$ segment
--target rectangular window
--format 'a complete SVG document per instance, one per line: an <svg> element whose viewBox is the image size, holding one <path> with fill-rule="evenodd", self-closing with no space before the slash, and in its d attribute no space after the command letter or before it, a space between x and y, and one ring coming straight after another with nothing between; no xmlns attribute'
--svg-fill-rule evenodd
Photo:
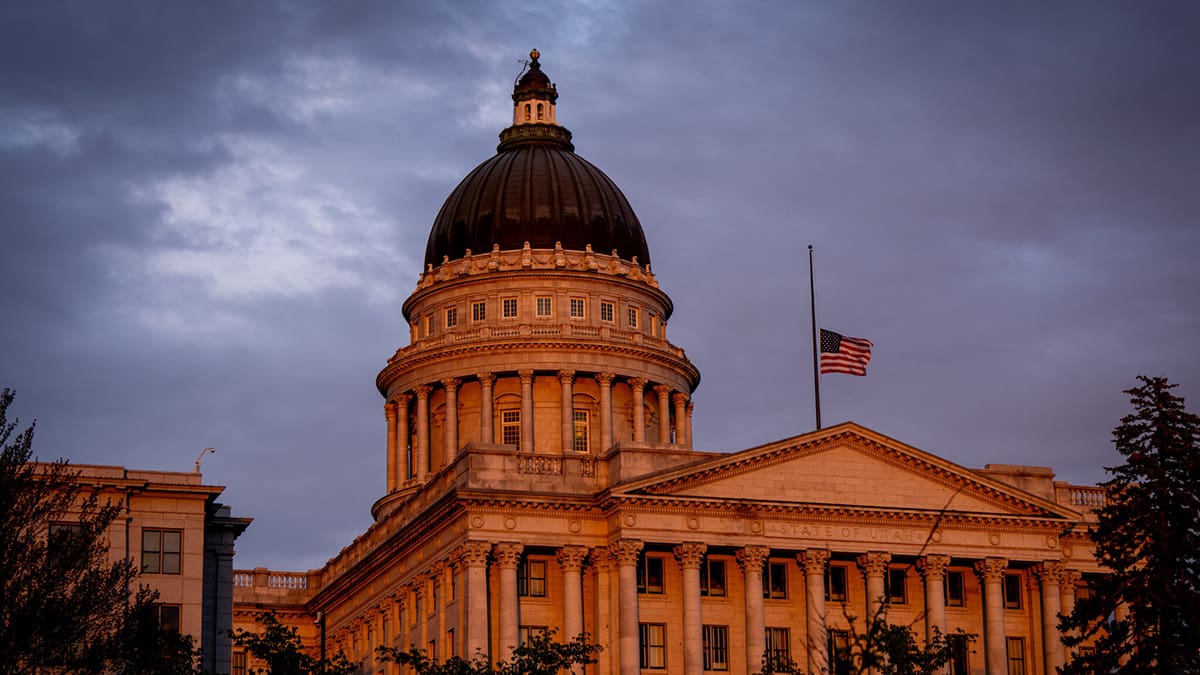
<svg viewBox="0 0 1200 675"><path fill-rule="evenodd" d="M552 316L552 298L548 297L536 297L536 315L539 317L548 317Z"/></svg>
<svg viewBox="0 0 1200 675"><path fill-rule="evenodd" d="M637 328L639 323L639 310L635 308L627 308L627 316L628 324L630 328Z"/></svg>
<svg viewBox="0 0 1200 675"><path fill-rule="evenodd" d="M572 449L577 452L589 452L589 415L588 411L582 410L573 410L573 445Z"/></svg>
<svg viewBox="0 0 1200 675"><path fill-rule="evenodd" d="M453 307L445 309L445 323L447 328L452 328L457 326L457 308Z"/></svg>
<svg viewBox="0 0 1200 675"><path fill-rule="evenodd" d="M763 597L771 599L787 599L787 564L779 562L769 562L763 571L767 572L763 575Z"/></svg>
<svg viewBox="0 0 1200 675"><path fill-rule="evenodd" d="M847 602L847 581L846 568L841 566L829 566L826 571L825 579L826 583L825 594L826 601L839 602Z"/></svg>
<svg viewBox="0 0 1200 675"><path fill-rule="evenodd" d="M247 657L245 652L237 651L232 653L232 668L231 675L247 675Z"/></svg>
<svg viewBox="0 0 1200 675"><path fill-rule="evenodd" d="M961 607L965 606L965 598L964 577L962 571L947 571L945 577L945 591L946 605L949 607Z"/></svg>
<svg viewBox="0 0 1200 675"><path fill-rule="evenodd" d="M435 330L434 316L432 313L426 315L424 319L425 331L426 336L430 336L434 334Z"/></svg>
<svg viewBox="0 0 1200 675"><path fill-rule="evenodd" d="M640 667L644 669L666 669L665 646L665 624L640 623L639 628Z"/></svg>
<svg viewBox="0 0 1200 675"><path fill-rule="evenodd" d="M569 300L570 318L585 318L586 314L585 311L585 303L584 299L578 298L572 298Z"/></svg>
<svg viewBox="0 0 1200 675"><path fill-rule="evenodd" d="M516 298L507 298L502 300L502 318L516 318L518 315L518 303Z"/></svg>
<svg viewBox="0 0 1200 675"><path fill-rule="evenodd" d="M522 645L527 644L531 638L543 636L547 633L548 628L545 626L535 626L523 625L519 627L519 644Z"/></svg>
<svg viewBox="0 0 1200 675"><path fill-rule="evenodd" d="M1024 642L1024 638L1013 638L1007 638L1007 651L1008 669L1009 675L1025 675L1026 671L1025 665Z"/></svg>
<svg viewBox="0 0 1200 675"><path fill-rule="evenodd" d="M156 604L157 616L159 626L162 630L179 634L181 626L181 605L169 604Z"/></svg>
<svg viewBox="0 0 1200 675"><path fill-rule="evenodd" d="M849 632L844 630L830 630L828 647L831 666L830 672L834 675L850 675L851 671L850 639Z"/></svg>
<svg viewBox="0 0 1200 675"><path fill-rule="evenodd" d="M455 656L456 646L454 638L455 634L454 629L446 629L445 650L446 652L443 656L444 660Z"/></svg>
<svg viewBox="0 0 1200 675"><path fill-rule="evenodd" d="M765 650L768 661L773 666L781 666L791 661L790 652L790 636L789 629L784 627L765 627Z"/></svg>
<svg viewBox="0 0 1200 675"><path fill-rule="evenodd" d="M1006 574L1003 579L1004 603L1006 609L1022 609L1022 591L1021 576L1014 574Z"/></svg>
<svg viewBox="0 0 1200 675"><path fill-rule="evenodd" d="M701 566L700 591L702 596L715 597L722 597L726 595L726 569L725 562L721 560L706 559Z"/></svg>
<svg viewBox="0 0 1200 675"><path fill-rule="evenodd" d="M946 635L946 638L950 653L950 675L970 675L968 656L969 654L969 646L968 637L963 633Z"/></svg>
<svg viewBox="0 0 1200 675"><path fill-rule="evenodd" d="M906 588L907 574L907 568L889 568L887 580L888 582L888 597L891 604L898 605L906 604L907 600Z"/></svg>
<svg viewBox="0 0 1200 675"><path fill-rule="evenodd" d="M150 529L143 528L142 533L142 572L152 574L180 574L182 532L178 530Z"/></svg>
<svg viewBox="0 0 1200 675"><path fill-rule="evenodd" d="M612 323L614 320L614 304L610 302L600 302L600 315L601 321Z"/></svg>
<svg viewBox="0 0 1200 675"><path fill-rule="evenodd" d="M520 445L520 438L521 430L519 409L510 411L502 411L501 416L501 439L503 444L508 445Z"/></svg>
<svg viewBox="0 0 1200 675"><path fill-rule="evenodd" d="M472 321L477 322L486 321L486 301L481 301L472 303Z"/></svg>
<svg viewBox="0 0 1200 675"><path fill-rule="evenodd" d="M728 671L728 626L705 625L702 629L703 651L703 670L708 671Z"/></svg>
<svg viewBox="0 0 1200 675"><path fill-rule="evenodd" d="M77 523L51 523L48 528L47 545L47 553L51 555L68 555L76 551L82 543L83 528Z"/></svg>
<svg viewBox="0 0 1200 675"><path fill-rule="evenodd" d="M664 562L662 557L644 556L640 560L638 566L638 592L644 594L664 594Z"/></svg>
<svg viewBox="0 0 1200 675"><path fill-rule="evenodd" d="M544 560L523 560L518 566L517 575L517 584L518 596L525 597L546 597L546 564Z"/></svg>

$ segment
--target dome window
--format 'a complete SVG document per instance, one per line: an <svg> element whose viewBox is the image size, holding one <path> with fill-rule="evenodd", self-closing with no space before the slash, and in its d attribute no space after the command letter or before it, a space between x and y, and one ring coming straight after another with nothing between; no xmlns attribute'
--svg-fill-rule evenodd
<svg viewBox="0 0 1200 675"><path fill-rule="evenodd" d="M445 310L445 324L448 329L457 326L457 307L450 307Z"/></svg>
<svg viewBox="0 0 1200 675"><path fill-rule="evenodd" d="M610 302L600 302L600 317L601 321L611 323L614 319L614 303Z"/></svg>
<svg viewBox="0 0 1200 675"><path fill-rule="evenodd" d="M536 315L539 317L548 317L552 316L552 298L548 296L536 297Z"/></svg>
<svg viewBox="0 0 1200 675"><path fill-rule="evenodd" d="M518 315L518 302L516 298L506 298L502 300L502 318L516 318Z"/></svg>
<svg viewBox="0 0 1200 675"><path fill-rule="evenodd" d="M586 318L585 303L584 299L580 298L571 298L569 302L570 317L579 319Z"/></svg>
<svg viewBox="0 0 1200 675"><path fill-rule="evenodd" d="M524 109L524 118L527 122L531 120L531 108L530 104L525 104Z"/></svg>
<svg viewBox="0 0 1200 675"><path fill-rule="evenodd" d="M517 446L520 444L521 432L520 410L506 410L501 412L501 444Z"/></svg>
<svg viewBox="0 0 1200 675"><path fill-rule="evenodd" d="M486 301L472 302L472 321L477 322L481 322L486 320Z"/></svg>
<svg viewBox="0 0 1200 675"><path fill-rule="evenodd" d="M627 308L627 318L629 327L635 329L639 326L639 310L633 307Z"/></svg>
<svg viewBox="0 0 1200 675"><path fill-rule="evenodd" d="M537 120L541 122L544 118L544 105L541 103L537 103Z"/></svg>

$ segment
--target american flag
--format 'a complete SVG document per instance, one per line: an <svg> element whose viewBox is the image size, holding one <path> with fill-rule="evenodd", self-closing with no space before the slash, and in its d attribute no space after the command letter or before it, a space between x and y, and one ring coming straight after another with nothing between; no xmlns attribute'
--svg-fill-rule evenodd
<svg viewBox="0 0 1200 675"><path fill-rule="evenodd" d="M832 331L820 329L820 370L821 374L832 373L842 373L860 376L866 376L866 366L871 357L871 350L873 343L869 340L862 338L847 337Z"/></svg>

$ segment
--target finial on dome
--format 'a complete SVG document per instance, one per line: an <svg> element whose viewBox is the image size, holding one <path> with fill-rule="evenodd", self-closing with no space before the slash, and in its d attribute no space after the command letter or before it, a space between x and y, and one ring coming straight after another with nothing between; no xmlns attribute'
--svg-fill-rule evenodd
<svg viewBox="0 0 1200 675"><path fill-rule="evenodd" d="M531 66L536 67L539 65L538 60L540 56L540 52L535 48L531 50L529 55L531 59Z"/></svg>

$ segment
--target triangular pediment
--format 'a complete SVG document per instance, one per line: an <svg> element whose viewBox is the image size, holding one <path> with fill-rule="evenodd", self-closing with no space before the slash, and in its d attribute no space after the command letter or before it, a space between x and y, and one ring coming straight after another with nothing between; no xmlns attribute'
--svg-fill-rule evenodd
<svg viewBox="0 0 1200 675"><path fill-rule="evenodd" d="M1080 516L1069 509L850 422L845 423L824 430L735 453L712 458L634 482L615 490L614 494L657 496L706 500L734 500L766 504L789 504L847 508L942 512L986 515L1076 519Z"/></svg>

